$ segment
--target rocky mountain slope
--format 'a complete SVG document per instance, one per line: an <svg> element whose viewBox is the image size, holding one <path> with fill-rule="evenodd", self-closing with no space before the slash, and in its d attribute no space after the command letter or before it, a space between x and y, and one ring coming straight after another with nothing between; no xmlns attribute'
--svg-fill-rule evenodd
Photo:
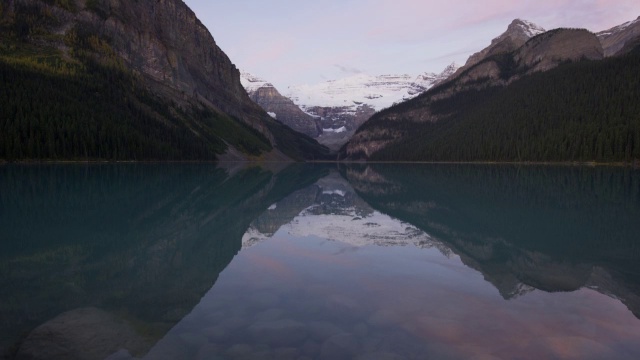
<svg viewBox="0 0 640 360"><path fill-rule="evenodd" d="M470 57L469 61L446 81L417 98L381 112L365 123L343 149L341 156L348 158L368 158L394 144L406 144L402 149L388 150L384 160L401 159L412 153L411 160L430 159L452 160L456 156L442 153L436 156L432 150L425 149L429 136L445 144L456 144L458 150L465 148L462 144L477 141L476 145L485 149L496 147L502 150L483 152L475 148L458 160L496 160L499 152L505 161L522 159L522 152L513 147L521 142L509 139L541 136L539 146L552 146L552 140L543 131L552 128L533 125L531 121L523 123L536 128L529 129L535 133L525 135L521 129L506 130L511 122L506 119L516 115L503 115L508 107L499 103L509 97L517 97L519 93L505 91L501 100L492 94L523 80L518 86L527 92L534 86L540 86L540 90L529 96L527 101L538 99L531 107L555 119L561 112L554 103L578 98L574 95L561 100L549 91L556 85L528 82L531 76L584 60L603 60L604 50L597 36L587 30L575 29L560 29L544 32L542 28L521 20L514 20L503 34L493 40L490 46ZM633 61L620 60L616 65L599 65L595 62L589 63L598 70L583 69L583 74L571 72L572 76L593 82L588 84L584 81L573 81L567 82L566 92L583 94L607 82L629 82L616 76L604 75L607 71L619 74ZM614 92L607 92L595 100L586 100L584 106L577 103L565 106L576 114L588 108L600 115L589 117L590 121L610 117L611 106L590 109L600 100L610 105L617 101ZM472 133L471 127L482 129L482 124L469 123L474 116L488 119L503 129L490 136ZM587 150L573 151L571 158L604 158L603 153L596 149ZM531 149L529 160L547 158L551 155L545 155L540 151ZM568 81L561 71L555 73L555 83ZM594 74L602 72L604 80L596 80ZM482 106L491 112L480 116ZM415 150L416 146L423 148L419 155ZM630 154L625 155L621 152L619 156L629 158ZM623 137L627 135L619 134L610 136ZM585 139L599 134L589 134ZM557 136L565 136L558 130ZM498 132L504 138L496 138ZM558 123L554 121L553 132Z"/></svg>
<svg viewBox="0 0 640 360"><path fill-rule="evenodd" d="M247 73L242 76L243 85L252 99L268 112L275 114L276 118L294 129L315 138L321 143L335 150L348 141L358 127L372 116L375 112L401 102L415 97L446 79L457 70L457 64L451 64L441 73L424 73L417 76L406 75L386 75L376 76L360 74L340 79L312 85L291 86L284 97L268 82Z"/></svg>
<svg viewBox="0 0 640 360"><path fill-rule="evenodd" d="M620 25L604 31L602 31L596 34L601 42L604 50L604 55L608 57L611 56L620 55L628 52L640 44L640 16L636 20L630 21Z"/></svg>
<svg viewBox="0 0 640 360"><path fill-rule="evenodd" d="M492 55L514 51L526 43L529 39L546 31L545 29L535 24L525 20L519 19L515 19L508 27L504 33L492 40L491 44L482 50L470 56L464 66L459 68L452 77L455 77Z"/></svg>
<svg viewBox="0 0 640 360"><path fill-rule="evenodd" d="M226 55L216 44L210 33L182 0L146 0L134 1L112 0L71 1L11 0L3 7L1 15L3 29L3 57L22 66L31 62L43 62L42 58L55 59L55 64L66 63L67 68L82 63L79 72L83 73L88 61L98 66L110 68L112 72L119 71L133 77L137 88L136 92L149 91L160 103L169 104L168 115L159 114L154 104L151 117L163 124L174 122L174 131L190 133L199 138L209 137L223 143L223 149L237 148L246 154L241 141L229 139L229 133L238 132L228 129L237 125L210 124L212 118L198 119L190 113L211 112L229 122L239 124L259 133L265 145L255 150L255 154L265 154L272 147L283 149L282 125L272 119L248 97L241 84L239 72ZM289 152L289 157L301 158L300 154ZM143 105L140 111L149 112ZM145 102L137 98L133 103ZM187 135L183 142L190 142ZM221 153L219 146L214 152Z"/></svg>
<svg viewBox="0 0 640 360"><path fill-rule="evenodd" d="M312 116L304 112L288 98L281 95L277 89L271 84L259 78L248 73L241 73L241 81L250 98L270 115L284 124L297 131L305 134L313 138L317 138L322 132L322 126L318 118Z"/></svg>

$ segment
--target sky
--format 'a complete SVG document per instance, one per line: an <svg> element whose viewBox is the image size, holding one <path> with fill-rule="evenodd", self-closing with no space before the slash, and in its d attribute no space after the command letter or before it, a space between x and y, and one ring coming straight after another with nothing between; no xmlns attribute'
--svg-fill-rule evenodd
<svg viewBox="0 0 640 360"><path fill-rule="evenodd" d="M424 72L440 72L452 61L462 65L470 55L489 45L492 39L504 32L513 19L519 18L531 21L548 30L560 27L587 28L595 33L640 17L640 0L489 0L483 1L461 0L325 0L319 1L295 0L184 0L211 33L219 46L239 69L260 77L274 84L281 92L291 85L313 84L361 73L373 75L392 74L404 74L417 75Z"/></svg>

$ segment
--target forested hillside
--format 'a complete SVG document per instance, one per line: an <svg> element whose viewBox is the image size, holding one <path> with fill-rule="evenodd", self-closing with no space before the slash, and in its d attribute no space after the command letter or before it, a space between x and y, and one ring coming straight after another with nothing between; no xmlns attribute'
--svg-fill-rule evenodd
<svg viewBox="0 0 640 360"><path fill-rule="evenodd" d="M232 145L247 153L256 155L272 148L267 139L256 131L223 115L219 115L205 109L185 111L174 105L166 103L138 86L135 78L116 67L105 67L94 63L74 64L63 61L60 57L54 55L49 57L34 57L18 60L0 59L0 81L2 88L0 95L0 157L8 160L21 159L75 160L82 159L131 160L213 160L227 148L221 136L232 140Z"/></svg>
<svg viewBox="0 0 640 360"><path fill-rule="evenodd" d="M597 61L582 61L564 64L555 69L523 78L505 87L498 86L480 90L470 90L436 101L438 94L446 91L447 85L432 90L413 100L385 110L363 125L361 131L373 126L384 127L389 131L403 134L401 140L373 154L369 160L440 161L584 161L629 162L640 158L640 63L640 49L625 56ZM421 123L402 118L404 114L426 109L439 121ZM390 113L396 114L396 118L390 121L386 116Z"/></svg>
<svg viewBox="0 0 640 360"><path fill-rule="evenodd" d="M182 11L181 15L193 17L193 24L185 24L200 32L179 41L173 39L192 34L173 34L170 39L157 32L156 25L185 30L170 22L157 24L153 21L169 21L160 16L134 25L127 19L137 12L145 13L145 6L154 6L149 0L132 3L124 2L104 13L105 1L93 1L82 4L66 1L30 1L8 4L0 10L0 160L215 160L232 147L245 157L260 158L274 150L277 158L316 159L328 155L328 149L272 119L251 101L241 87L237 70L216 46L209 34L199 23L192 12L181 2L174 7L158 8L157 11ZM120 28L100 28L105 18L136 29L161 43L162 47L150 54L139 50L139 36L127 41L120 39ZM177 48L175 43L194 41L210 48L205 55L198 46ZM158 62L168 62L168 66L151 67ZM198 58L210 65L199 67Z"/></svg>

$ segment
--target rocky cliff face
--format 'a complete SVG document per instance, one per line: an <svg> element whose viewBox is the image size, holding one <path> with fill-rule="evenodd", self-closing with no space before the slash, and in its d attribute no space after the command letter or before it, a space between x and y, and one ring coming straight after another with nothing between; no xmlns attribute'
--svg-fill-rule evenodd
<svg viewBox="0 0 640 360"><path fill-rule="evenodd" d="M607 30L597 33L597 35L601 43L604 50L604 55L607 57L611 56L622 55L630 51L636 46L640 45L640 16L636 20L627 22Z"/></svg>
<svg viewBox="0 0 640 360"><path fill-rule="evenodd" d="M322 126L318 118L316 118L304 112L288 98L281 95L277 89L271 84L259 78L247 73L242 73L241 77L241 81L250 98L273 117L284 124L297 131L307 135L313 138L317 138L322 132Z"/></svg>
<svg viewBox="0 0 640 360"><path fill-rule="evenodd" d="M531 38L546 31L545 29L533 23L520 19L515 19L508 27L504 33L493 39L490 45L482 50L470 56L465 65L458 69L451 77L453 79L490 56L511 52L516 50L526 43Z"/></svg>
<svg viewBox="0 0 640 360"><path fill-rule="evenodd" d="M546 71L556 67L562 62L571 61L575 61L583 59L594 60L601 60L603 57L603 49L597 37L592 33L583 29L558 29L540 35L529 41L517 51L514 58L520 69L528 69L528 73L539 71Z"/></svg>
<svg viewBox="0 0 640 360"><path fill-rule="evenodd" d="M471 62L471 66L466 65L448 80L454 89L448 91L446 96L471 87L481 88L496 85L506 85L526 75L541 71L547 71L567 61L577 61L582 59L599 60L603 58L603 51L599 41L593 33L583 29L556 29L536 36L520 46L512 50L508 50L516 43L508 38L499 43L506 46L493 46L479 62Z"/></svg>
<svg viewBox="0 0 640 360"><path fill-rule="evenodd" d="M14 7L32 6L45 8L57 18L59 34L65 35L72 31L93 34L106 40L115 53L132 69L139 74L153 91L178 102L202 102L219 111L228 114L257 129L273 141L263 121L264 112L251 101L243 90L238 70L223 51L217 46L211 34L182 0L141 0L137 1L109 0L79 1L74 9L67 10L35 0L14 0Z"/></svg>
<svg viewBox="0 0 640 360"><path fill-rule="evenodd" d="M367 104L360 104L354 109L346 107L317 106L305 109L319 118L321 123L322 131L321 135L318 137L318 141L333 150L336 151L349 140L360 126L375 114L375 109Z"/></svg>

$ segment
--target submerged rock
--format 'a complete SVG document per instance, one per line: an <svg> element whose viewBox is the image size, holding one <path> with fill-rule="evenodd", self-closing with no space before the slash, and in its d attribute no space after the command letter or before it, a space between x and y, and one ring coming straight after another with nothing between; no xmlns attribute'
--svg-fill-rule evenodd
<svg viewBox="0 0 640 360"><path fill-rule="evenodd" d="M33 330L20 346L16 358L20 360L58 360L93 360L103 360L115 354L121 355L126 352L136 355L143 355L148 351L153 341L144 337L137 333L129 323L105 311L95 308L82 308L64 313Z"/></svg>

